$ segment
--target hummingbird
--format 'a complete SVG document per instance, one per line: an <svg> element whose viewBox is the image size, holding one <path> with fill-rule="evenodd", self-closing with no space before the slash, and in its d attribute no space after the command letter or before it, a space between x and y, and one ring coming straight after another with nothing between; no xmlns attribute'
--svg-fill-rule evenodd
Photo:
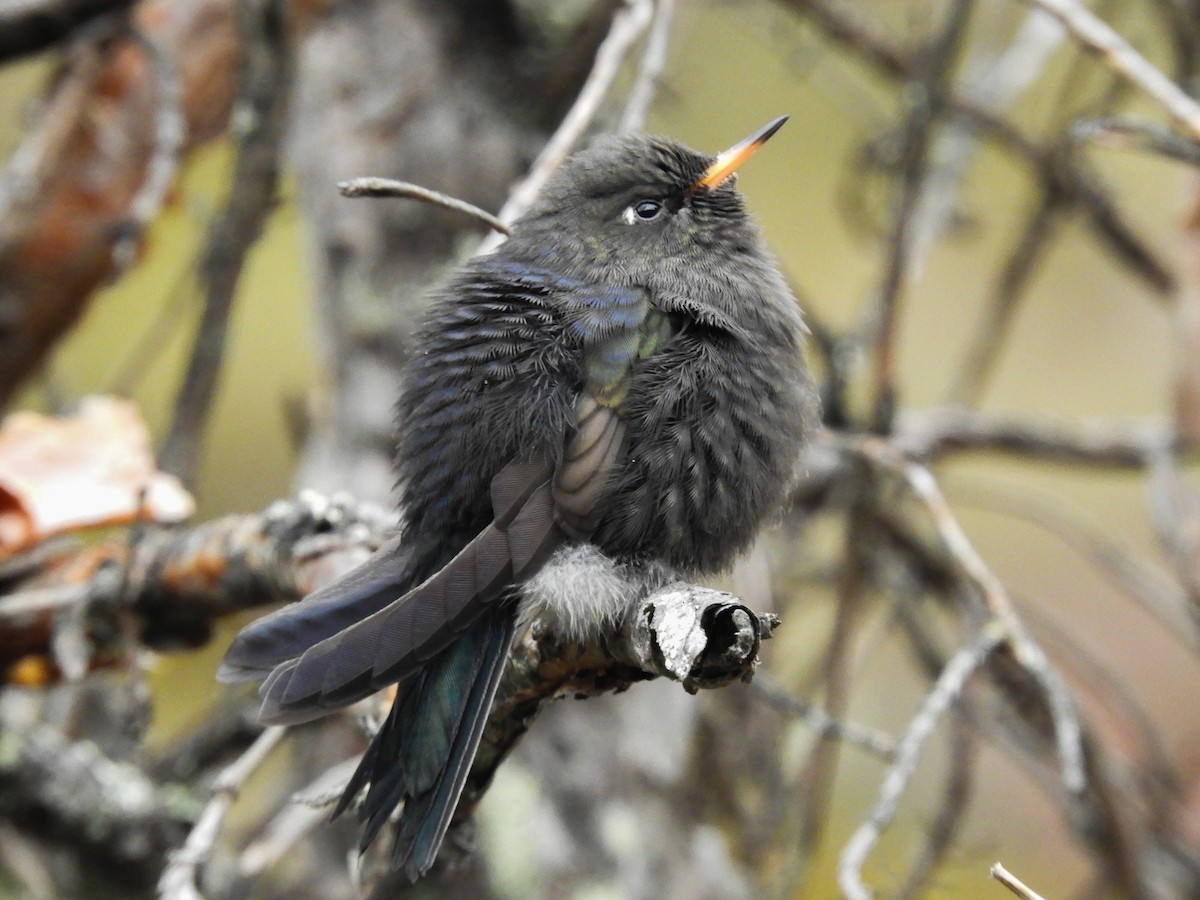
<svg viewBox="0 0 1200 900"><path fill-rule="evenodd" d="M397 534L360 566L304 599L249 624L234 640L217 675L224 681L261 680L261 721L294 724L321 716L395 684L395 700L338 803L336 815L357 804L365 849L400 808L390 862L414 881L431 868L455 812L516 630L538 616L569 639L584 640L612 626L649 590L676 578L693 578L726 570L763 525L780 513L806 440L819 428L819 402L803 353L806 331L800 310L735 186L736 170L784 124L782 116L716 156L696 152L671 139L639 134L612 135L567 159L497 251L465 261L433 297L415 339L398 403L397 451L401 520Z"/></svg>

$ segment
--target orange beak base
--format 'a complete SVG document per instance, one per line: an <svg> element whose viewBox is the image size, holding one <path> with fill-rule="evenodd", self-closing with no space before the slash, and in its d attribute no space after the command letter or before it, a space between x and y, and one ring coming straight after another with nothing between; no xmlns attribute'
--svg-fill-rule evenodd
<svg viewBox="0 0 1200 900"><path fill-rule="evenodd" d="M726 180L773 135L779 130L788 119L787 115L776 118L742 141L730 148L718 154L702 176L692 188L693 192L701 187L711 190L716 188Z"/></svg>

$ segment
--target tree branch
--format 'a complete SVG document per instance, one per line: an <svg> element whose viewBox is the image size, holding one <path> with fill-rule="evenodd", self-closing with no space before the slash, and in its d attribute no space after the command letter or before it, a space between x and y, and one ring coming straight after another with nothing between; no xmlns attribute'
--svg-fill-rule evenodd
<svg viewBox="0 0 1200 900"><path fill-rule="evenodd" d="M0 65L45 50L65 39L78 28L104 15L124 9L132 5L133 0L25 0L25 2L9 3L0 11Z"/></svg>
<svg viewBox="0 0 1200 900"><path fill-rule="evenodd" d="M224 356L227 325L243 266L274 204L279 174L281 143L286 123L284 115L291 85L293 60L282 0L241 0L243 33L241 74L235 121L239 127L237 156L232 179L233 188L224 210L213 223L199 268L199 277L206 291L205 307L193 345L192 356L176 400L174 416L160 455L160 467L191 484Z"/></svg>

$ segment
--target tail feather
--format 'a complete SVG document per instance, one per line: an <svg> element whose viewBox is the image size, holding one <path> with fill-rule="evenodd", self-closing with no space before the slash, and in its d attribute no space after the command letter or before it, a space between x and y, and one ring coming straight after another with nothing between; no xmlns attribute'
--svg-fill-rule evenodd
<svg viewBox="0 0 1200 900"><path fill-rule="evenodd" d="M223 679L263 678L260 721L289 724L311 720L395 682L398 686L392 709L360 763L334 812L337 816L362 795L363 848L372 841L400 803L403 807L392 856L414 881L433 864L456 807L480 741L515 628L515 608L508 602L510 587L536 572L566 536L555 514L552 460L508 464L491 482L493 521L438 571L414 587L412 556L397 545L389 546L352 573L309 598L249 626L234 642L221 669Z"/></svg>
<svg viewBox="0 0 1200 900"><path fill-rule="evenodd" d="M515 626L514 611L505 607L479 620L452 646L414 679L411 688L398 695L387 719L373 739L338 804L335 815L342 813L367 786L358 814L365 826L359 848L364 850L374 840L400 803L403 807L392 853L394 868L403 868L414 881L433 864L473 761L503 668Z"/></svg>
<svg viewBox="0 0 1200 900"><path fill-rule="evenodd" d="M369 746L334 809L332 818L337 818L347 811L364 789L381 781L392 771L401 767L396 763L401 757L399 721L412 714L414 706L413 698L419 696L425 672L418 672L412 678L398 684L392 706L387 717ZM360 849L364 849L371 842L365 835Z"/></svg>
<svg viewBox="0 0 1200 900"><path fill-rule="evenodd" d="M504 666L515 625L514 610L499 610L475 628L483 642L463 640L454 650L467 643L478 659L469 689L462 692L458 703L445 712L455 724L443 733L451 740L448 748L433 748L441 764L434 769L411 772L423 779L433 776L426 786L419 782L410 783L411 794L406 799L393 847L393 866L404 869L408 877L415 881L433 865L456 808L477 750ZM394 807L396 798L379 795L380 810Z"/></svg>

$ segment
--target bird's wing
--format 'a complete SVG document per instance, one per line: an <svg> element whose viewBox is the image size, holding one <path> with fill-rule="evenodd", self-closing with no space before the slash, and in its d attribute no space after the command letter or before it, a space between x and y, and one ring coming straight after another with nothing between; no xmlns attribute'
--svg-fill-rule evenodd
<svg viewBox="0 0 1200 900"><path fill-rule="evenodd" d="M398 597L396 586L407 576L410 555L397 537L386 543L365 561L342 577L310 594L301 601L281 608L250 623L234 639L217 673L217 678L224 682L262 680L277 666L299 656L309 648L382 609Z"/></svg>
<svg viewBox="0 0 1200 900"><path fill-rule="evenodd" d="M558 465L547 454L513 460L496 475L490 486L493 521L438 571L408 591L406 552L398 545L386 547L353 572L303 601L252 624L236 638L219 673L225 680L248 680L268 673L262 688L262 721L288 723L313 719L411 675L448 647L474 621L504 597L509 587L533 575L564 539L586 539L601 516L605 486L623 451L625 427L619 412L633 364L644 349L643 326L649 308L645 294L638 289L574 284L554 294L564 327L564 339L578 346L584 378L574 406L574 421ZM522 290L543 289L522 269Z"/></svg>
<svg viewBox="0 0 1200 900"><path fill-rule="evenodd" d="M439 571L401 597L394 597L384 607L303 650L299 655L277 664L261 688L263 702L260 717L264 722L291 723L312 719L406 678L439 653L504 594L508 587L535 572L564 537L555 522L552 492L553 464L547 457L533 461L513 461L497 475L490 486L494 520ZM241 671L256 665L257 657L240 664ZM244 658L241 651L233 659Z"/></svg>
<svg viewBox="0 0 1200 900"><path fill-rule="evenodd" d="M516 614L502 603L511 586L533 575L561 542L587 539L603 514L606 486L624 454L625 425L620 413L633 365L659 338L644 327L649 307L644 293L635 289L564 285L560 280L538 279L520 269L521 289L553 301L562 317L563 338L577 349L582 379L561 453L514 459L489 483L493 521L433 576L397 597L410 583L409 562L401 545L390 545L349 575L302 602L250 626L234 641L221 672L227 680L249 679L270 672L262 687L262 720L285 723L311 719L398 682L392 712L373 740L343 796L339 812L367 789L359 811L366 824L363 840L367 844L402 802L403 811L393 852L394 864L415 878L432 866L470 770L511 642ZM477 360L474 350L459 359Z"/></svg>

